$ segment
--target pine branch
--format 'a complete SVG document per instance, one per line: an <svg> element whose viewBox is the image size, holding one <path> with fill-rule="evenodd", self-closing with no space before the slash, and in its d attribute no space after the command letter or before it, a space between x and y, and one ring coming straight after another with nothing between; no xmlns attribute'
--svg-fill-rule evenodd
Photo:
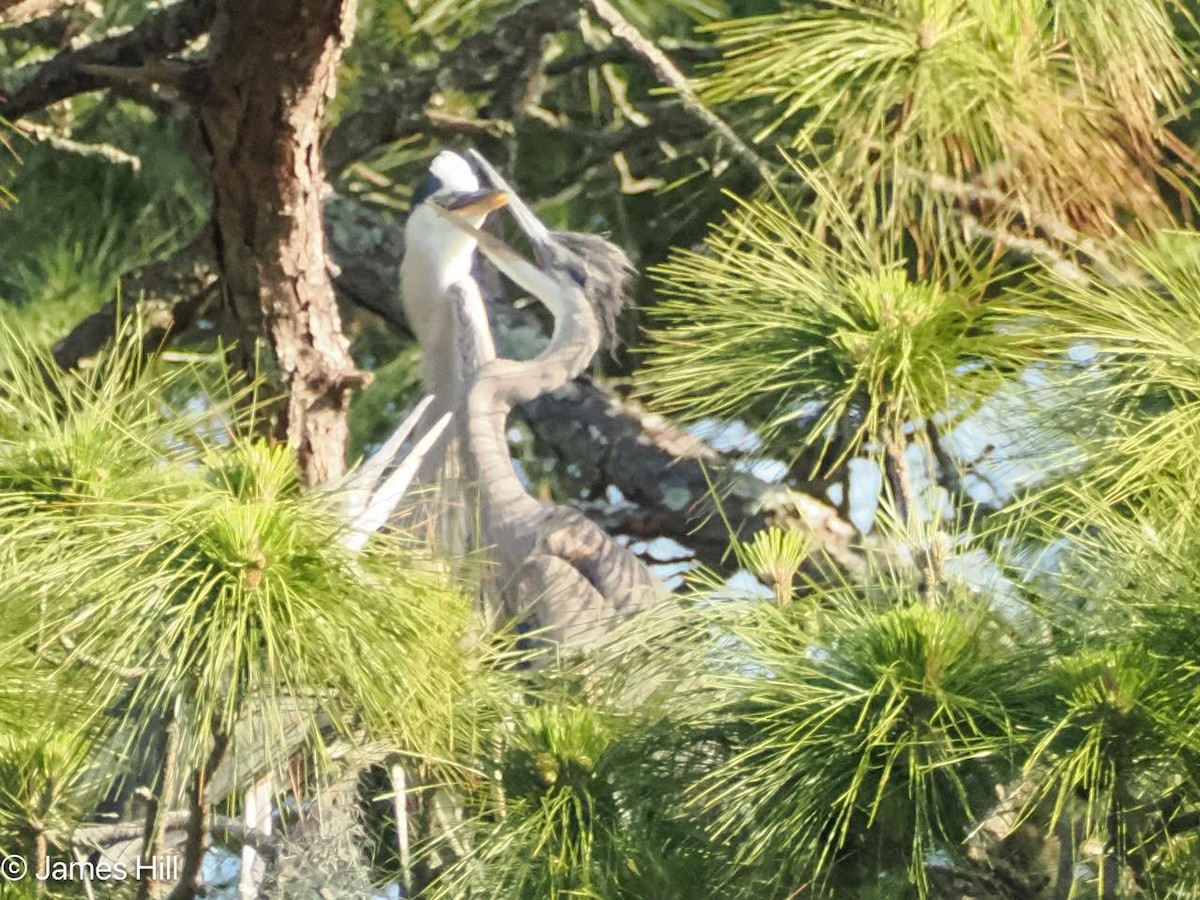
<svg viewBox="0 0 1200 900"><path fill-rule="evenodd" d="M145 354L154 353L173 337L187 328L216 295L216 275L212 263L212 243L208 229L171 257L151 263L127 277L123 289L124 296L132 299L124 304L110 303L82 320L54 347L53 354L59 366L67 370L85 365L108 344L119 330L123 321L133 315L141 316L143 326L142 347Z"/></svg>
<svg viewBox="0 0 1200 900"><path fill-rule="evenodd" d="M59 642L72 658L90 667L95 668L124 680L133 680L145 677L147 670L141 667L126 668L113 665L107 661L81 651L72 639L65 634L58 637Z"/></svg>
<svg viewBox="0 0 1200 900"><path fill-rule="evenodd" d="M451 86L467 91L492 89L496 86L486 81L480 83L480 74L495 70L510 71L537 51L543 37L568 27L577 11L577 3L572 0L535 0L501 19L492 27L466 39L427 68L409 73L386 89L364 100L361 109L345 117L331 132L324 150L326 165L331 177L372 151L407 135L430 127L427 108L438 90Z"/></svg>
<svg viewBox="0 0 1200 900"><path fill-rule="evenodd" d="M1075 250L1092 261L1092 269L1107 280L1120 284L1146 284L1145 275L1118 265L1100 244L1060 218L1042 210L1028 209L1016 198L1003 190L950 177L940 173L923 173L901 168L901 175L926 183L931 190L980 206L1002 210L1011 217L1021 217L1031 227L1045 234L1048 239L1013 233L1009 228L985 226L976 216L968 213L963 215L964 232L968 235L986 237L1001 246L1009 248L1044 262L1061 277L1080 283L1088 283L1091 279L1087 272L1052 241Z"/></svg>
<svg viewBox="0 0 1200 900"><path fill-rule="evenodd" d="M1011 250L1041 262L1058 277L1070 283L1085 285L1091 283L1091 279L1084 269L1047 241L1040 238L1016 235L1002 228L995 228L983 225L974 215L963 214L961 218L964 234L967 240L978 237L982 237L990 240L1003 249Z"/></svg>
<svg viewBox="0 0 1200 900"><path fill-rule="evenodd" d="M755 533L773 524L807 531L828 557L852 572L861 569L857 529L837 516L836 510L813 496L731 470L720 454L686 432L619 400L610 390L584 377L521 408L539 446L576 464L593 490L612 484L635 506L614 510L600 522L605 528L645 539L667 536L693 549L699 560L719 570L728 567L727 550L731 540L749 540ZM737 533L730 536L726 519ZM714 484L719 497L715 502L712 494Z"/></svg>
<svg viewBox="0 0 1200 900"><path fill-rule="evenodd" d="M776 180L770 165L735 132L733 128L703 103L685 76L665 53L648 38L643 35L607 0L588 0L598 17L606 24L616 40L647 61L661 81L675 90L684 108L707 127L728 142L737 156L758 173L767 185L774 187Z"/></svg>
<svg viewBox="0 0 1200 900"><path fill-rule="evenodd" d="M181 0L150 16L128 31L92 42L81 47L65 49L44 65L36 75L6 98L0 99L0 117L13 121L72 96L101 88L108 83L105 76L88 70L89 66L121 67L135 70L150 63L159 62L169 55L183 49L210 26L216 10L216 0Z"/></svg>
<svg viewBox="0 0 1200 900"><path fill-rule="evenodd" d="M98 159L117 165L129 167L133 172L141 171L142 159L110 144L95 144L77 141L59 134L49 127L29 122L23 122L18 125L16 130L27 138L44 143L57 150L79 156Z"/></svg>

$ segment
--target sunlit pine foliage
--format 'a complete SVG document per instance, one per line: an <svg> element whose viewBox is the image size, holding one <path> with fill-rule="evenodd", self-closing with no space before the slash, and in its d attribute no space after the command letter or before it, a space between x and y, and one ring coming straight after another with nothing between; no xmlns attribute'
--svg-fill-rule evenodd
<svg viewBox="0 0 1200 900"><path fill-rule="evenodd" d="M1064 283L1045 274L1034 281L1009 310L1014 317L1022 315L1030 346L1038 345L1041 364L1064 372L1055 389L1072 398L1071 410L1042 395L1038 398L1049 412L1038 419L1038 426L1062 440L1064 451L1044 461L1055 478L1012 509L1021 516L1030 502L1049 525L1074 531L1099 525L1118 525L1130 516L1156 518L1145 526L1158 530L1172 530L1191 520L1172 511L1179 503L1190 509L1200 500L1200 354L1195 341L1200 332L1200 234L1168 231L1131 247L1130 258L1136 265L1123 277L1099 277L1087 284ZM1072 353L1081 361L1067 362Z"/></svg>
<svg viewBox="0 0 1200 900"><path fill-rule="evenodd" d="M0 733L0 852L16 855L30 861L44 859L48 852L58 856L70 851L67 843L71 831L82 820L102 794L105 784L88 769L88 754L92 747L86 730L44 719L26 723L23 729Z"/></svg>
<svg viewBox="0 0 1200 900"><path fill-rule="evenodd" d="M138 163L139 168L61 152L52 147L14 138L14 147L22 156L9 185L18 202L5 213L0 233L0 253L6 261L0 268L0 309L19 320L34 341L45 344L62 339L81 319L113 299L122 276L176 249L194 235L207 216L207 202L200 192L199 174L191 160L179 150L177 135L135 104L117 103L110 120L94 126L88 138L96 144L111 141ZM79 115L86 116L95 100L78 100ZM124 301L130 307L142 298L127 296Z"/></svg>
<svg viewBox="0 0 1200 900"><path fill-rule="evenodd" d="M653 272L663 299L655 311L660 326L651 331L647 365L640 377L657 406L687 418L738 416L759 430L772 450L786 457L798 456L799 446L818 444L836 427L847 425L853 437L845 451L857 450L864 440L879 440L899 433L906 423L937 415L961 416L969 413L1030 357L1021 338L1003 327L1006 317L987 300L987 274L967 265L938 279L916 277L898 254L848 227L831 235L814 233L780 205L749 201L711 233L703 250L680 250Z"/></svg>
<svg viewBox="0 0 1200 900"><path fill-rule="evenodd" d="M35 503L43 510L70 512L81 502L149 488L151 481L166 486L161 476L169 459L185 462L198 458L204 431L220 424L222 409L200 405L192 411L170 408L165 397L174 390L202 390L211 379L195 367L164 367L150 375L135 333L141 322L132 319L115 340L116 348L76 370L61 369L25 328L0 318L0 485L7 502ZM129 486L128 482L141 482L140 488Z"/></svg>
<svg viewBox="0 0 1200 900"><path fill-rule="evenodd" d="M1019 218L1041 225L1047 219L1095 233L1116 229L1120 212L1148 221L1162 221L1166 210L1152 173L1178 181L1192 178L1190 164L1176 169L1165 147L1176 147L1162 123L1178 115L1191 58L1186 44L1194 29L1188 6L1169 0L1054 0L824 0L802 3L771 14L711 25L724 52L723 63L701 82L704 98L750 118L757 129L755 140L777 139L812 156L866 220L902 232L919 223L912 236L933 253L956 243L962 232L947 207L967 196L954 183L985 189L974 196L1001 225Z"/></svg>
<svg viewBox="0 0 1200 900"><path fill-rule="evenodd" d="M777 604L783 606L792 600L794 592L794 581L805 561L814 550L812 539L799 530L771 527L758 532L751 541L739 544L737 548L738 562L742 568L762 579L771 587Z"/></svg>
<svg viewBox="0 0 1200 900"><path fill-rule="evenodd" d="M0 444L0 522L7 544L0 568L0 588L8 600L2 642L6 655L40 646L55 675L78 685L82 707L108 712L109 728L139 742L141 729L154 727L149 712L177 711L181 770L198 769L215 734L232 734L249 703L276 736L298 707L314 726L320 719L347 733L366 733L410 752L450 758L459 742L474 739L470 716L460 715L474 700L473 657L464 644L472 606L436 564L399 536L381 537L360 553L347 549L340 538L348 525L326 495L302 490L290 452L243 437L229 396L194 396L199 413L177 415L165 401L166 389L181 376L165 364L141 366L135 341L126 341L89 372L58 374L47 353L30 348L6 357L10 376L24 390L5 399L19 425ZM226 431L180 433L184 425L225 421Z"/></svg>
<svg viewBox="0 0 1200 900"><path fill-rule="evenodd" d="M1174 516L1191 527L1158 530L1153 525L1169 508L1139 509L1123 520L1107 513L1085 539L1075 538L1064 553L1046 613L1055 623L1053 657L1040 674L1042 702L1024 759L1025 813L1044 828L1073 831L1091 850L1098 891L1120 894L1130 876L1153 896L1182 897L1195 893L1200 850L1189 826L1200 806L1200 722L1196 715L1200 678L1195 620L1200 611L1200 582L1196 574L1200 551L1194 506L1168 505ZM1104 503L1091 493L1075 499L1095 511Z"/></svg>
<svg viewBox="0 0 1200 900"><path fill-rule="evenodd" d="M458 835L473 851L446 871L435 887L435 898L479 898L506 897L521 900L684 898L710 888L715 877L700 832L678 807L684 782L681 771L671 763L662 734L655 734L652 720L561 697L515 710L505 729L496 770L499 781L485 792L494 798Z"/></svg>
<svg viewBox="0 0 1200 900"><path fill-rule="evenodd" d="M815 634L796 610L759 607L733 626L724 674L712 678L712 687L689 701L704 706L717 724L708 728L724 735L729 747L693 791L696 809L712 817L713 837L729 844L741 867L729 880L727 896L787 896L799 889L822 891L836 884L851 895L885 877L901 897L907 884L923 896L927 888L926 868L935 852L956 856L969 830L994 799L990 787L1016 764L1021 722L1028 716L1027 681L1032 661L1026 652L1007 647L988 610L976 601L950 602L936 608L895 595L891 608L861 601L848 591L822 598L830 605Z"/></svg>
<svg viewBox="0 0 1200 900"><path fill-rule="evenodd" d="M1025 771L1033 787L1028 804L1048 803L1050 827L1064 820L1075 822L1082 833L1106 846L1122 869L1132 852L1142 849L1184 803L1191 803L1197 797L1194 779L1196 748L1188 733L1196 724L1190 716L1180 717L1179 701L1196 696L1197 680L1175 661L1162 658L1147 645L1116 642L1100 649L1082 651L1056 659L1047 672L1047 686L1058 701L1046 708L1045 730L1025 761Z"/></svg>

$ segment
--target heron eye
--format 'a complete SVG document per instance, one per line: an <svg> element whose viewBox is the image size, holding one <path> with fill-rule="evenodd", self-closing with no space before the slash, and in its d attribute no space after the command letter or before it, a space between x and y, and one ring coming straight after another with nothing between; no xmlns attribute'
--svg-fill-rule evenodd
<svg viewBox="0 0 1200 900"><path fill-rule="evenodd" d="M411 200L410 209L414 209L442 189L443 183L436 175L430 174L417 190L413 194Z"/></svg>

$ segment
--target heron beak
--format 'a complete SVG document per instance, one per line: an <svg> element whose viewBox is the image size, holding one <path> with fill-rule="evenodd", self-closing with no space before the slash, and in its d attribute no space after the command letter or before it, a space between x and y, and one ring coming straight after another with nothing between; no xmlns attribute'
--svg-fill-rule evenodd
<svg viewBox="0 0 1200 900"><path fill-rule="evenodd" d="M511 201L509 191L489 188L475 191L463 192L452 195L445 204L446 208L457 215L465 217L484 217L489 213L505 206Z"/></svg>
<svg viewBox="0 0 1200 900"><path fill-rule="evenodd" d="M460 211L434 205L434 212L476 241L479 248L496 266L503 273L516 283L546 302L545 298L553 296L557 290L554 280L500 239L475 227Z"/></svg>
<svg viewBox="0 0 1200 900"><path fill-rule="evenodd" d="M462 207L454 207L434 204L434 211L442 218L473 239L487 255L500 257L511 262L517 261L529 265L522 256L499 238L481 230L470 221L471 215L469 210L465 215Z"/></svg>
<svg viewBox="0 0 1200 900"><path fill-rule="evenodd" d="M468 154L473 162L494 188L505 192L509 195L508 206L518 225L528 238L531 248L540 264L547 265L551 258L549 253L551 241L550 232L492 165L478 151L471 149Z"/></svg>

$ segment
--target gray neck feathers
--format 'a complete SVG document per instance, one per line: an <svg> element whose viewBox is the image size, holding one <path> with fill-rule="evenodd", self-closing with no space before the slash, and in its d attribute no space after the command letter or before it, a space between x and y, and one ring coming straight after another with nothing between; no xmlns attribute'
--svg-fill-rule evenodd
<svg viewBox="0 0 1200 900"><path fill-rule="evenodd" d="M506 534L484 534L485 540L515 558L511 564L517 564L532 544L534 526L545 514L545 506L529 495L515 470L506 440L508 415L514 407L558 388L585 371L600 343L600 330L597 320L581 290L560 280L562 314L558 317L549 345L533 360L519 361L495 358L484 318L483 322L490 354L470 382L466 402L467 440L463 459L471 477L476 480L483 512L482 520L486 529L502 531ZM464 306L478 301L480 314L483 306L476 291L474 298L462 294Z"/></svg>

